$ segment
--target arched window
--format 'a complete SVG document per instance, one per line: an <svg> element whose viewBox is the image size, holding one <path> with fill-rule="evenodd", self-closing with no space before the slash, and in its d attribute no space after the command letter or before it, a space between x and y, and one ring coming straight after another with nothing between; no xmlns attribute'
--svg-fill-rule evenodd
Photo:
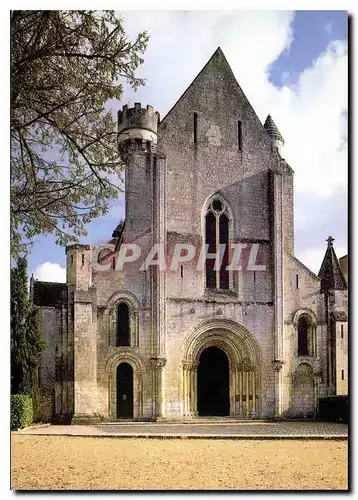
<svg viewBox="0 0 358 500"><path fill-rule="evenodd" d="M126 303L122 302L117 305L117 325L116 346L130 346L130 333L129 308Z"/></svg>
<svg viewBox="0 0 358 500"><path fill-rule="evenodd" d="M298 324L298 355L308 355L308 332L309 326L307 318L305 316L301 316L299 319Z"/></svg>
<svg viewBox="0 0 358 500"><path fill-rule="evenodd" d="M208 246L207 253L212 254L220 252L220 245L226 245L221 247L224 251L220 269L215 269L215 259L207 258L205 266L206 270L206 288L229 289L229 271L225 269L228 265L229 221L230 221L228 209L225 204L220 199L214 198L210 203L207 210L205 218L205 242Z"/></svg>
<svg viewBox="0 0 358 500"><path fill-rule="evenodd" d="M304 314L299 317L298 324L298 356L315 356L316 352L316 329L311 319L308 314Z"/></svg>

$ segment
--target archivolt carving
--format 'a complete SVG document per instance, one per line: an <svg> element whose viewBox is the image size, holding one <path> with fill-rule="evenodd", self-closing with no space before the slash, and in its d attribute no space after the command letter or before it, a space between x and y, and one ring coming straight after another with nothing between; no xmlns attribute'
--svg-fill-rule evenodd
<svg viewBox="0 0 358 500"><path fill-rule="evenodd" d="M139 373L145 373L145 366L143 362L140 357L136 355L131 352L121 351L123 352L117 352L112 354L108 359L105 365L105 369L107 373L111 373L116 366L121 363L125 362L131 365L133 369Z"/></svg>
<svg viewBox="0 0 358 500"><path fill-rule="evenodd" d="M295 312L292 319L292 321L297 327L300 316L305 314L309 316L311 320L314 325L317 325L318 322L316 314L312 310L307 308L308 309L300 309Z"/></svg>
<svg viewBox="0 0 358 500"><path fill-rule="evenodd" d="M261 360L259 345L253 335L244 327L231 320L217 319L212 321L203 323L197 326L187 338L182 347L182 359L192 362L196 362L199 358L202 351L208 347L213 346L221 348L227 354L230 364L240 364L244 361L249 366L260 366Z"/></svg>
<svg viewBox="0 0 358 500"><path fill-rule="evenodd" d="M134 310L138 310L140 306L140 303L137 297L131 292L124 290L120 290L116 292L109 298L107 305L108 310L109 309L114 308L117 303L120 302L124 302L128 304L128 306Z"/></svg>
<svg viewBox="0 0 358 500"><path fill-rule="evenodd" d="M260 407L260 397L261 377L260 373L261 363L260 349L258 343L252 334L245 327L229 320L218 319L203 323L197 326L188 336L182 347L182 378L183 414L190 417L197 415L197 368L200 362L200 355L208 347L216 347L221 349L226 353L229 363L229 381L230 414L240 416L248 417L257 415Z"/></svg>

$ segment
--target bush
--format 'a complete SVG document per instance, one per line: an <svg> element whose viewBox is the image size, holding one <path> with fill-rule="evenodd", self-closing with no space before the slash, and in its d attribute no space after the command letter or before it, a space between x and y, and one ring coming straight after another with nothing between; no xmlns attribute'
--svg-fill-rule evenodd
<svg viewBox="0 0 358 500"><path fill-rule="evenodd" d="M331 397L319 398L319 406L318 419L322 420L348 423L349 407L349 401L348 396L329 396Z"/></svg>
<svg viewBox="0 0 358 500"><path fill-rule="evenodd" d="M29 426L33 421L33 407L32 398L28 395L18 394L11 396L11 429L14 430L20 429Z"/></svg>

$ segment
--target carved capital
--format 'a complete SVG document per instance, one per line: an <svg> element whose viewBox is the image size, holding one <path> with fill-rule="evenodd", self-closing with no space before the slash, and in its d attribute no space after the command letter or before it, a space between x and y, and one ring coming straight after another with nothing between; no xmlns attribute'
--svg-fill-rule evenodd
<svg viewBox="0 0 358 500"><path fill-rule="evenodd" d="M322 372L320 371L315 371L314 374L314 379L316 383L321 383L322 379Z"/></svg>
<svg viewBox="0 0 358 500"><path fill-rule="evenodd" d="M281 372L283 366L285 362L282 360L276 360L272 361L272 366L273 364L274 371L278 373Z"/></svg>
<svg viewBox="0 0 358 500"><path fill-rule="evenodd" d="M238 370L241 371L248 372L255 371L256 368L251 364L249 359L248 358L244 358L238 365Z"/></svg>
<svg viewBox="0 0 358 500"><path fill-rule="evenodd" d="M192 371L192 370L196 370L199 364L198 362L188 361L190 360L185 360L181 362L184 369Z"/></svg>
<svg viewBox="0 0 358 500"><path fill-rule="evenodd" d="M152 357L150 360L152 367L160 370L164 368L166 364L167 361L166 358L160 357Z"/></svg>

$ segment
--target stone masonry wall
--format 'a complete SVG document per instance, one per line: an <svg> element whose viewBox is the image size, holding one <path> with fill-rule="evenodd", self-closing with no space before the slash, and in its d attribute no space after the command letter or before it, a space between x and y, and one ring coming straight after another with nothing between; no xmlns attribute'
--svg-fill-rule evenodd
<svg viewBox="0 0 358 500"><path fill-rule="evenodd" d="M55 367L56 345L56 307L42 307L40 310L44 339L47 344L47 348L42 352L39 374L39 402L37 420L44 422L51 422L54 413L55 399Z"/></svg>

